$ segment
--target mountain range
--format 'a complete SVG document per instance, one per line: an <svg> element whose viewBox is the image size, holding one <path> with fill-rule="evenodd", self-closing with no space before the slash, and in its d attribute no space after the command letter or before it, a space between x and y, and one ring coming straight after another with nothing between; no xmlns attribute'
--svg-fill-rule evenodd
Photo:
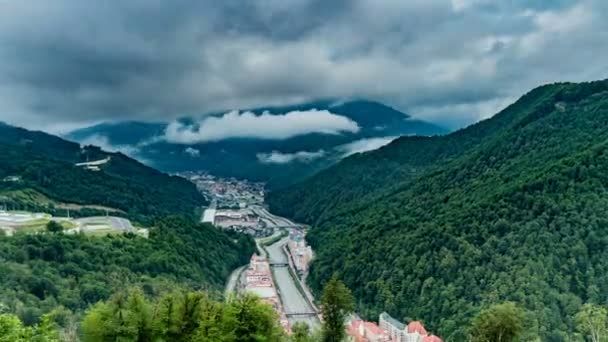
<svg viewBox="0 0 608 342"><path fill-rule="evenodd" d="M467 322L483 308L496 303L514 301L526 309L524 340L574 341L575 315L584 303L603 304L608 300L608 140L608 80L586 83L561 83L545 85L533 90L493 117L448 135L433 137L403 137L378 150L350 157L304 181L268 195L271 211L313 225L307 237L316 253L308 281L317 292L333 274L346 282L359 302L358 309L366 317L373 318L384 310L403 320L420 319L434 331L456 341L468 339Z"/></svg>
<svg viewBox="0 0 608 342"><path fill-rule="evenodd" d="M143 161L149 165L168 172L203 170L218 176L243 178L268 182L269 187L276 188L291 184L337 162L348 155L377 148L402 135L431 135L447 133L445 129L433 124L413 119L406 114L377 102L362 100L343 102L321 100L292 106L257 108L239 112L213 113L199 118L186 118L170 122L159 123L127 122L104 123L74 131L64 137L85 144L99 145L126 153ZM314 119L327 125L322 127L316 127L310 123ZM301 127L300 131L288 132L291 127Z"/></svg>

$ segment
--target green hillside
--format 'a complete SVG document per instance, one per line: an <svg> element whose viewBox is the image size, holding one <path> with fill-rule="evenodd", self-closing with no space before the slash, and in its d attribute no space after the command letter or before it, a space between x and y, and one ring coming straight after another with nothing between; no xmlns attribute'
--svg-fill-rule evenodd
<svg viewBox="0 0 608 342"><path fill-rule="evenodd" d="M1 310L17 314L26 325L36 324L42 315L61 306L77 314L82 313L88 306L109 298L112 293L119 292L131 286L141 287L151 296L174 291L179 288L193 290L203 289L216 294L220 294L225 281L233 269L248 262L249 258L255 251L254 240L244 235L230 235L208 225L197 225L186 219L170 217L155 222L149 240L133 235L110 235L103 237L94 237L82 235L48 234L26 235L21 233L11 237L0 236L0 304Z"/></svg>
<svg viewBox="0 0 608 342"><path fill-rule="evenodd" d="M193 184L181 178L169 176L142 164L119 153L107 153L96 147L90 146L83 148L79 145L42 132L33 132L0 123L0 182L0 196L20 190L32 189L55 201L87 205L100 205L124 211L131 218L148 223L152 218L172 214L181 214L192 217L198 207L204 203L204 199ZM107 157L111 159L100 167L100 171L93 171L74 165L78 162L99 160ZM3 181L6 177L17 176L22 180L15 182ZM18 200L10 197L4 201Z"/></svg>
<svg viewBox="0 0 608 342"><path fill-rule="evenodd" d="M467 321L484 306L507 300L521 303L527 310L528 333L547 341L568 341L574 328L573 318L583 303L605 303L608 299L608 200L606 175L608 171L608 81L579 84L562 83L544 86L534 90L495 117L444 137L404 138L378 151L352 157L303 183L284 191L272 193L269 199L273 211L315 224L308 237L317 254L309 279L315 289L335 273L353 289L362 314L372 318L385 309L400 319L422 319L433 331L456 340L465 339Z"/></svg>
<svg viewBox="0 0 608 342"><path fill-rule="evenodd" d="M100 214L94 211L112 210L112 215L122 215L150 227L150 238L146 239L134 235L94 236L45 233L31 235L18 233L13 236L0 236L0 311L14 313L27 325L37 324L44 313L64 308L79 316L91 305L131 286L142 287L147 295L153 296L180 288L191 290L203 289L213 293L222 289L225 280L233 269L246 263L255 249L254 241L246 236L227 233L207 225L194 224L195 212L205 201L194 185L186 180L159 172L119 153L107 153L94 146L83 147L48 134L0 124L0 204L35 210L42 210L63 215L65 206L86 208L80 213L72 208L72 215ZM93 161L110 158L95 171L75 164L88 160Z"/></svg>

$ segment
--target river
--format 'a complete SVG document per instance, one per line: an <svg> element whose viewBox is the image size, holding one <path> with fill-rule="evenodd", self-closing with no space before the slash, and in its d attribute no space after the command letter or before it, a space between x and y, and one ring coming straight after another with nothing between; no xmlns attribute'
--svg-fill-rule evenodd
<svg viewBox="0 0 608 342"><path fill-rule="evenodd" d="M312 330L317 329L321 324L316 316L296 316L290 317L289 314L296 313L309 313L315 311L298 288L296 281L291 275L288 267L274 267L273 271L275 283L280 293L281 300L291 326L297 322L304 322L308 324ZM287 243L288 239L287 237L266 248L268 252L269 261L272 263L288 263L287 257L282 248Z"/></svg>

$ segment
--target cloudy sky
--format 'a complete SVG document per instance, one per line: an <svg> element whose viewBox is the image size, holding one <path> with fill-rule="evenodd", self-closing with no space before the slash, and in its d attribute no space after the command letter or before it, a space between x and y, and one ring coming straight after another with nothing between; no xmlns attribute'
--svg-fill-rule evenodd
<svg viewBox="0 0 608 342"><path fill-rule="evenodd" d="M171 121L177 117L224 109L241 109L253 106L299 102L317 98L368 98L385 102L420 118L438 122L453 128L487 117L535 86L546 82L594 80L608 77L608 0L225 0L221 1L161 0L86 1L78 0L0 0L0 121L58 132L100 121L119 120Z"/></svg>

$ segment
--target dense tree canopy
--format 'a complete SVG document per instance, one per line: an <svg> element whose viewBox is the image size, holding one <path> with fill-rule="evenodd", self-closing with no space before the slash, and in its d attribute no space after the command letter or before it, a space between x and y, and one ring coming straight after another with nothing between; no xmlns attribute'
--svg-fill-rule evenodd
<svg viewBox="0 0 608 342"><path fill-rule="evenodd" d="M107 153L96 147L90 146L83 148L79 145L42 132L33 132L0 123L0 197L3 203L7 201L5 193L32 189L55 201L89 205L101 205L119 210L132 219L147 223L156 217L177 214L193 217L196 209L206 202L193 184L184 179L167 175L144 165L119 153ZM91 171L74 165L78 162L100 159L110 157L110 161L101 166L99 171ZM19 177L20 181L8 182L2 180L11 176ZM14 199L20 205L26 204ZM37 203L28 203L35 207Z"/></svg>
<svg viewBox="0 0 608 342"><path fill-rule="evenodd" d="M157 221L148 239L132 235L117 235L101 237L57 234L17 235L10 237L0 237L0 300L10 312L16 313L26 325L31 325L39 321L41 315L60 305L78 313L100 300L108 299L110 294L130 285L140 285L147 294L157 294L176 287L196 289L203 288L213 291L221 289L225 280L233 269L246 263L256 248L252 239L243 235L230 235L208 225L197 225L188 220L174 217Z"/></svg>
<svg viewBox="0 0 608 342"><path fill-rule="evenodd" d="M368 318L375 318L384 309L400 319L419 319L440 335L459 340L467 339L466 325L483 307L511 300L526 309L527 330L545 341L570 341L576 329L575 316L585 302L599 304L608 301L608 150L608 81L579 84L562 83L540 87L489 120L443 137L403 138L379 151L353 157L299 186L270 195L271 209L314 224L308 237L317 254L308 280L316 291L335 273L353 290L360 311ZM384 158L392 159L392 163L380 164Z"/></svg>
<svg viewBox="0 0 608 342"><path fill-rule="evenodd" d="M87 313L82 323L83 342L117 341L133 342L142 341L165 341L170 342L206 341L229 342L235 341L250 342L280 342L285 340L285 336L278 322L278 316L271 306L263 303L257 298L247 294L231 298L224 302L213 300L204 292L173 292L152 300L147 299L141 291L136 289L126 293L118 293L106 302L101 302L92 307Z"/></svg>

